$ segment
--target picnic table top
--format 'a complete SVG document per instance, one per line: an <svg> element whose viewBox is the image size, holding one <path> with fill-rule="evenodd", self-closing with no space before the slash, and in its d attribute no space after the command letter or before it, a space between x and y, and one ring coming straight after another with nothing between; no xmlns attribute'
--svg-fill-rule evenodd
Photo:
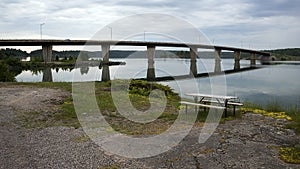
<svg viewBox="0 0 300 169"><path fill-rule="evenodd" d="M229 96L215 95L210 94L196 93L188 93L184 95L188 96L199 97L214 98L228 100L232 99L236 99L239 97L233 96Z"/></svg>

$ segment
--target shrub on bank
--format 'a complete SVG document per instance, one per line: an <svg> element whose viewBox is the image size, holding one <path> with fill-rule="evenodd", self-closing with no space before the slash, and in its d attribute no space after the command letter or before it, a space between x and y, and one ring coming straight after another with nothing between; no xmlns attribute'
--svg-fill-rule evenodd
<svg viewBox="0 0 300 169"><path fill-rule="evenodd" d="M277 119L285 119L290 121L293 119L284 112L269 112L265 110L254 108L241 108L241 111L244 112L252 112L257 114L261 114L265 116L271 117Z"/></svg>
<svg viewBox="0 0 300 169"><path fill-rule="evenodd" d="M0 82L11 82L15 81L15 75L11 72L8 70L8 65L4 63L0 62Z"/></svg>
<svg viewBox="0 0 300 169"><path fill-rule="evenodd" d="M300 164L300 146L298 145L294 147L289 147L281 148L279 149L280 153L280 158L284 161L288 163Z"/></svg>

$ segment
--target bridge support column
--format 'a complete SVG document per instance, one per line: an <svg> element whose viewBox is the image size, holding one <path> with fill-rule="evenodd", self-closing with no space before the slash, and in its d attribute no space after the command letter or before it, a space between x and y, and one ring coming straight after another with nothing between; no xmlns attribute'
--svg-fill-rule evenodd
<svg viewBox="0 0 300 169"><path fill-rule="evenodd" d="M42 52L43 58L45 63L50 62L51 62L52 58L52 45L43 45L42 48Z"/></svg>
<svg viewBox="0 0 300 169"><path fill-rule="evenodd" d="M216 73L220 73L221 71L221 49L215 49L215 67L214 72Z"/></svg>
<svg viewBox="0 0 300 169"><path fill-rule="evenodd" d="M234 66L234 70L240 70L240 58L241 52L239 51L234 51L234 57L235 61Z"/></svg>
<svg viewBox="0 0 300 169"><path fill-rule="evenodd" d="M190 58L191 56L190 61L190 75L195 77L196 75L197 77L197 64L196 66L197 58L197 48L195 47L191 48L190 49Z"/></svg>
<svg viewBox="0 0 300 169"><path fill-rule="evenodd" d="M155 46L147 46L148 63L147 76L147 80L150 81L155 81L155 71L154 64L155 50Z"/></svg>
<svg viewBox="0 0 300 169"><path fill-rule="evenodd" d="M256 63L256 54L255 53L251 53L250 60L250 67L255 67Z"/></svg>
<svg viewBox="0 0 300 169"><path fill-rule="evenodd" d="M109 63L109 57L110 45L106 44L104 44L101 46L102 52L102 56L103 60L102 65L103 63L102 72L101 81L109 81L110 79Z"/></svg>

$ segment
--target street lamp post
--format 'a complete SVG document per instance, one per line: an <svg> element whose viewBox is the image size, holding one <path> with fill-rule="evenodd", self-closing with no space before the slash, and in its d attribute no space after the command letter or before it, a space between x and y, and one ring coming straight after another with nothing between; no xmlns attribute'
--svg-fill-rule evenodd
<svg viewBox="0 0 300 169"><path fill-rule="evenodd" d="M40 36L42 40L42 26L46 24L45 23L41 23L40 26Z"/></svg>
<svg viewBox="0 0 300 169"><path fill-rule="evenodd" d="M108 26L108 27L110 30L110 35L112 41L112 27Z"/></svg>

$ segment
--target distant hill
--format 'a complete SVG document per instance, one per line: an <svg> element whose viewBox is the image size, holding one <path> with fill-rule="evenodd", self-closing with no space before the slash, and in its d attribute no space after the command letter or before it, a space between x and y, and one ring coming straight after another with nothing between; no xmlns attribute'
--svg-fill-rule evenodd
<svg viewBox="0 0 300 169"><path fill-rule="evenodd" d="M15 49L8 48L4 49L0 49L0 60L6 59L10 57L17 58L19 59L24 58L28 56L28 53L19 49Z"/></svg>
<svg viewBox="0 0 300 169"><path fill-rule="evenodd" d="M265 50L268 52L275 53L273 54L286 55L300 57L300 48L286 48L288 49L283 49L269 50Z"/></svg>
<svg viewBox="0 0 300 169"><path fill-rule="evenodd" d="M286 48L288 49L283 49L269 50L265 50L266 52L270 52L275 56L276 56L278 60L300 60L300 48Z"/></svg>
<svg viewBox="0 0 300 169"><path fill-rule="evenodd" d="M18 58L18 59L27 57L29 56L37 58L42 58L42 50L36 50L29 53L18 49L13 49L7 48L5 49L0 49L0 59L6 59L9 57ZM290 49L283 49L269 50L265 50L266 52L270 52L275 56L276 56L278 60L300 60L300 48L292 48ZM126 51L114 50L110 52L110 58L147 58L147 51ZM157 50L155 58L189 58L190 56L189 51L167 51ZM63 58L69 58L71 57L76 59L79 55L81 51L76 50L66 51L57 51L53 50L53 61L56 57ZM214 58L215 54L213 51L200 51L197 55L201 58ZM89 51L82 51L90 58L102 58L102 54L101 51L87 52ZM221 58L233 58L233 52L222 52ZM249 59L249 54L242 53L241 58L245 59Z"/></svg>

